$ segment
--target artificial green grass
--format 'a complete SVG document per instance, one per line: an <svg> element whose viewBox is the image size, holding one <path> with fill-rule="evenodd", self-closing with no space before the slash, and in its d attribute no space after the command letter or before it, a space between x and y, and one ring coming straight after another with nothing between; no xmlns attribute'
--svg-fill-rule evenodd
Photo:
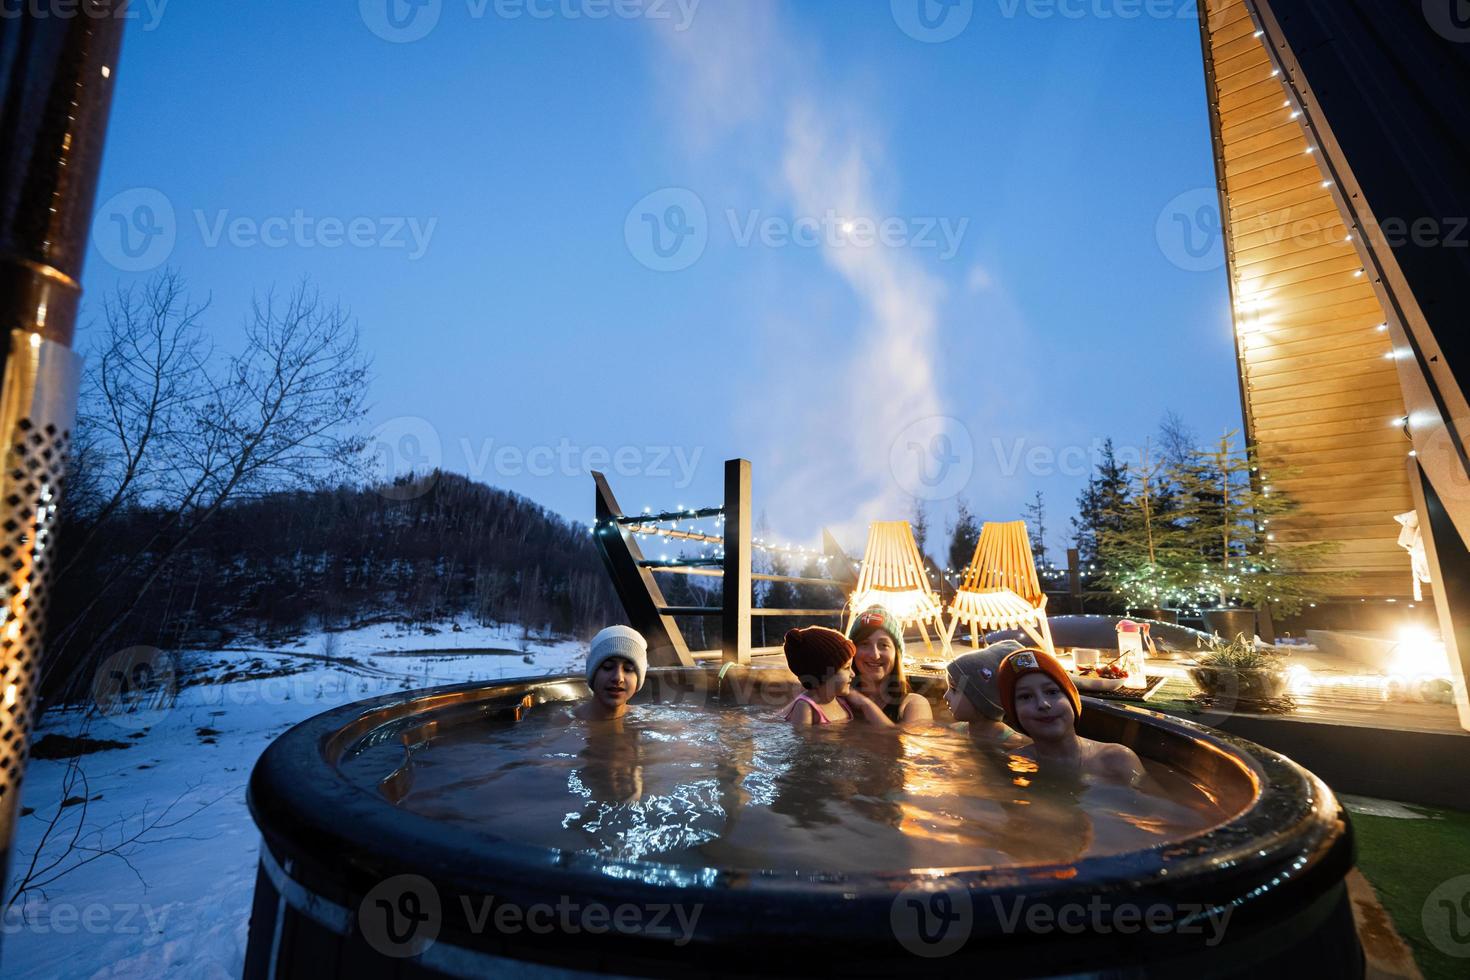
<svg viewBox="0 0 1470 980"><path fill-rule="evenodd" d="M1410 808L1426 815L1429 819L1404 819L1351 813L1350 818L1356 833L1359 868L1374 887L1379 899L1412 951L1420 968L1427 980L1461 980L1470 974L1470 959L1456 958L1437 948L1427 937L1422 921L1426 898L1443 881L1470 873L1470 813L1415 807Z"/></svg>

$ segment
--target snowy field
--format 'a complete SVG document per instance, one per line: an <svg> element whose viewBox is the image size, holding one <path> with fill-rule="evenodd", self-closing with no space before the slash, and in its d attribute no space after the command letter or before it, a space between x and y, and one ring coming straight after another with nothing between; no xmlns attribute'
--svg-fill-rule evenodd
<svg viewBox="0 0 1470 980"><path fill-rule="evenodd" d="M531 642L528 663L517 630L441 624L436 634L390 624L333 634L316 634L274 650L261 646L181 655L178 700L166 709L83 719L79 713L49 713L34 739L84 735L126 746L82 755L75 770L65 759L31 759L23 789L22 813L5 896L29 870L36 885L0 918L0 974L5 980L110 977L236 978L242 970L259 841L245 804L246 781L258 757L272 739L302 720L341 704L399 690L460 682L580 671L586 648L581 642Z"/></svg>

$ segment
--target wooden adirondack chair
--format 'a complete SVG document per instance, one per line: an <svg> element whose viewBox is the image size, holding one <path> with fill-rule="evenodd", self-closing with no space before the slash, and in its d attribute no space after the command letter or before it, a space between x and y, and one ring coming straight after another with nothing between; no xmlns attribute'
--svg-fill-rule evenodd
<svg viewBox="0 0 1470 980"><path fill-rule="evenodd" d="M850 598L846 625L849 629L854 618L873 604L884 605L899 623L902 630L916 625L931 654L934 650L927 627L931 624L944 652L949 650L943 620L943 606L931 583L908 521L871 523L858 584Z"/></svg>
<svg viewBox="0 0 1470 980"><path fill-rule="evenodd" d="M1047 598L1041 587L1035 566L1025 522L1018 521L1006 523L984 523L974 556L965 570L960 587L949 606L950 621L946 637L946 646L952 644L954 635L961 622L969 627L973 649L980 649L984 633L992 630L1019 629L1050 654L1055 652L1045 610Z"/></svg>

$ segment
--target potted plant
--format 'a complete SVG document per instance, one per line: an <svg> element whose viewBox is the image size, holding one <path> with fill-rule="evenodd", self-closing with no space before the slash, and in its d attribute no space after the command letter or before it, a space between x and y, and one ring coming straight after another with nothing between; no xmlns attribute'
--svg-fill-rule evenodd
<svg viewBox="0 0 1470 980"><path fill-rule="evenodd" d="M1280 699L1287 693L1289 678L1283 657L1258 649L1252 636L1241 633L1228 643L1216 634L1210 641L1210 652L1199 658L1196 666L1189 668L1188 673L1201 692L1213 698L1229 698L1239 702L1262 702Z"/></svg>

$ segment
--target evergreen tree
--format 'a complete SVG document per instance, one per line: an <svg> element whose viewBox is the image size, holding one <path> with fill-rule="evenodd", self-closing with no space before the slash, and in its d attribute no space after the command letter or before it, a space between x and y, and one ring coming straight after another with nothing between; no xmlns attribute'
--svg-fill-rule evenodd
<svg viewBox="0 0 1470 980"><path fill-rule="evenodd" d="M1036 491L1032 502L1025 505L1025 513L1033 556L1038 569L1044 571L1049 565L1046 544L1046 518L1044 497L1041 491Z"/></svg>
<svg viewBox="0 0 1470 980"><path fill-rule="evenodd" d="M704 587L690 576L679 574L659 576L659 584L665 600L670 606L700 606L717 603L711 600ZM718 637L715 633L716 625L712 618L701 616L680 616L677 622L691 650L710 649L719 645Z"/></svg>
<svg viewBox="0 0 1470 980"><path fill-rule="evenodd" d="M1084 580L1089 563L1095 559L1097 551L1097 521L1101 508L1097 477L1092 475L1077 498L1077 514L1070 518Z"/></svg>
<svg viewBox="0 0 1470 980"><path fill-rule="evenodd" d="M980 525L970 511L967 503L962 497L959 501L954 523L949 527L950 541L948 552L948 567L953 575L961 576L973 556L979 539Z"/></svg>
<svg viewBox="0 0 1470 980"><path fill-rule="evenodd" d="M1173 476L1186 469L1196 448L1194 434L1177 414L1171 411L1166 413L1160 424L1158 436L1159 449L1157 456L1160 467L1154 486L1154 510L1162 519L1172 522L1180 504L1180 490Z"/></svg>
<svg viewBox="0 0 1470 980"><path fill-rule="evenodd" d="M843 606L845 598L836 586L803 583L796 585L794 601L796 608L807 609L838 609ZM819 562L818 557L814 555L807 560L800 573L800 577L817 579L827 577ZM796 625L810 625L811 617L803 617L807 621Z"/></svg>
<svg viewBox="0 0 1470 980"><path fill-rule="evenodd" d="M1294 513L1297 505L1287 495L1276 490L1252 450L1236 448L1233 440L1237 433L1225 433L1210 451L1195 451L1184 468L1173 476L1182 496L1179 513L1180 539L1189 556L1189 586L1201 601L1226 606L1269 607L1290 616L1341 576L1318 570L1338 546L1333 543L1280 541L1274 528Z"/></svg>
<svg viewBox="0 0 1470 980"><path fill-rule="evenodd" d="M763 548L755 547L752 554L752 571L757 574L774 574L771 552ZM766 513L763 508L756 522L753 531L753 540L758 541L769 541L771 534L771 527ZM771 583L757 579L753 584L753 606L764 605L763 599L771 587Z"/></svg>
<svg viewBox="0 0 1470 980"><path fill-rule="evenodd" d="M927 509L923 500L916 498L912 517L910 522L914 540L921 555L927 555L927 539L930 527Z"/></svg>
<svg viewBox="0 0 1470 980"><path fill-rule="evenodd" d="M764 608L779 609L795 608L797 604L796 593L792 583L781 581L771 582L761 604ZM770 617L762 616L758 618L766 632L767 646L780 645L786 630L794 624L784 617ZM771 574L777 576L788 576L792 574L784 556L778 552L771 552Z"/></svg>
<svg viewBox="0 0 1470 980"><path fill-rule="evenodd" d="M1177 507L1171 506L1166 512L1160 512L1160 497L1169 484L1164 461L1153 459L1147 442L1138 472L1133 473L1124 468L1129 494L1115 500L1104 512L1099 535L1100 571L1098 583L1123 598L1129 609L1158 609L1192 605L1190 564L1194 557L1176 519Z"/></svg>
<svg viewBox="0 0 1470 980"><path fill-rule="evenodd" d="M1114 445L1110 438L1105 441L1096 471L1078 498L1078 515L1072 519L1085 581L1088 577L1089 566L1100 565L1105 558L1104 536L1121 530L1120 517L1129 498L1128 478L1125 467L1118 462Z"/></svg>
<svg viewBox="0 0 1470 980"><path fill-rule="evenodd" d="M766 622L771 617L757 616L752 619L752 644L758 647L770 647L775 624ZM752 550L752 571L756 574L785 574L775 572L772 552L757 546ZM768 597L775 583L757 579L753 581L752 596L752 606L756 608L769 606ZM762 509L753 529L753 540L758 541L768 541L771 536L771 528L766 512Z"/></svg>

